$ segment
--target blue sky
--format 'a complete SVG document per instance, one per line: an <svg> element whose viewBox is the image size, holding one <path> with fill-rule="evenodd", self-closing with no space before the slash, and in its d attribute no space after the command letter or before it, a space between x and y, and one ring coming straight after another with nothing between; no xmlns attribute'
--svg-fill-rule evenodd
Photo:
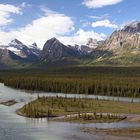
<svg viewBox="0 0 140 140"><path fill-rule="evenodd" d="M46 40L52 37L56 37L65 44L86 44L87 40L91 37L98 40L104 39L112 33L113 31L118 29L129 22L136 20L140 21L140 0L9 0L0 0L0 44L7 44L12 39L16 38L22 41L28 45L34 42L38 42L37 43L41 49Z"/></svg>

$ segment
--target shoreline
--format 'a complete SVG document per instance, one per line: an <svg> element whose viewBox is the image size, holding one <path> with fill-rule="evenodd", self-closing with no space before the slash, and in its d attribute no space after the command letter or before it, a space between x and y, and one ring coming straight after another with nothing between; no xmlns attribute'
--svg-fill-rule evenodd
<svg viewBox="0 0 140 140"><path fill-rule="evenodd" d="M140 100L140 97L136 97L124 96L126 97L122 96L111 96L99 94L87 94L89 95L83 94L67 93L59 92L61 93L53 92L48 92L40 90L35 90L37 91L33 90L29 90L21 88L17 88L10 86L5 85L3 82L0 82L0 84L2 84L7 87L10 88L17 90L22 91L33 94L36 93L34 94L38 93L37 94L41 93L45 94L46 93L51 94L49 93L56 95L56 97L59 93L61 95L59 96L64 96L64 97L68 95L77 95L82 96L79 98L83 99L95 99L109 101L117 101L122 102L135 103L139 103L139 101L134 102L136 101L134 100ZM93 97L89 98L91 97L88 98L88 95L89 96L96 96L92 98ZM66 97L69 98L74 98L72 97ZM128 98L129 101L127 101ZM84 97L85 96L87 97ZM126 102L125 100L126 99Z"/></svg>
<svg viewBox="0 0 140 140"><path fill-rule="evenodd" d="M112 119L108 120L103 119L87 120L81 120L77 119L78 115L79 114L73 114L75 113L62 115L50 116L44 116L46 115L39 117L29 117L25 115L27 114L22 113L19 108L17 111L16 109L16 114L22 116L22 117L31 118L37 119L42 118L47 118L51 120L49 121L64 122L77 123L81 123L85 124L88 123L86 124L91 123L110 123L123 121L127 119L127 116L126 116L122 114L120 115L119 113L118 117L120 117L115 119L110 120ZM106 117L107 115L108 114L113 115L115 114L108 113L104 113L103 116ZM87 113L87 115L91 115L94 113ZM96 113L99 114L101 113Z"/></svg>
<svg viewBox="0 0 140 140"><path fill-rule="evenodd" d="M38 94L39 96L39 92L41 92L41 96L42 95L41 97L56 97L56 96L61 97L67 97L69 99L74 98L79 99L77 98L84 99L88 99L104 101L111 101L123 103L140 103L140 98L138 97L133 97L135 98L130 97L116 96L99 95L95 95L91 94L87 95L83 94L79 94L69 93L71 94L67 93L68 94L62 93L48 92L38 91L29 90L16 88L8 86L7 86L2 82L0 82L0 84L4 85L5 87L13 89L18 91L25 92L28 94ZM45 94L48 94L48 96L45 96ZM0 102L0 104L4 104L2 103ZM17 103L16 101L15 105Z"/></svg>

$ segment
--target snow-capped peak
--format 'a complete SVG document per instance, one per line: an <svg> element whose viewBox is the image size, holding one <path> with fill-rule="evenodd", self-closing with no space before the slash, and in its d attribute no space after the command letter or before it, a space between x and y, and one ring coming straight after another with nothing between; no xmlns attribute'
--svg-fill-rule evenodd
<svg viewBox="0 0 140 140"><path fill-rule="evenodd" d="M11 51L17 55L24 58L26 57L26 54L24 53L23 52L24 49L27 49L27 46L23 44L23 43L16 39L13 40L9 43L9 47L7 49Z"/></svg>
<svg viewBox="0 0 140 140"><path fill-rule="evenodd" d="M35 49L39 49L37 45L38 44L34 42L32 45L29 45L29 48Z"/></svg>
<svg viewBox="0 0 140 140"><path fill-rule="evenodd" d="M16 39L12 40L9 44L16 45L23 44L23 43Z"/></svg>
<svg viewBox="0 0 140 140"><path fill-rule="evenodd" d="M23 43L16 39L12 40L9 44L10 47L13 47L19 49L24 49L22 48L26 46L23 44Z"/></svg>

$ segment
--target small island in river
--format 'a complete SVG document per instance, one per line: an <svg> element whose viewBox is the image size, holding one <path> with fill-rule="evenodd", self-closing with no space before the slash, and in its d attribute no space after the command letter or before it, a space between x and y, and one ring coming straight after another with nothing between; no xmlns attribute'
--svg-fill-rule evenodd
<svg viewBox="0 0 140 140"><path fill-rule="evenodd" d="M117 122L126 119L126 116L121 114L135 114L140 113L140 109L135 109L140 107L140 104L134 103L127 103L116 101L110 101L94 99L73 98L61 97L39 97L36 100L24 105L21 109L17 110L18 114L26 117L35 118L49 117L51 120L56 121L76 122L81 123L85 123L108 122L106 123L113 122Z"/></svg>
<svg viewBox="0 0 140 140"><path fill-rule="evenodd" d="M17 103L15 100L7 100L9 101L1 102L0 104L7 106L11 106Z"/></svg>

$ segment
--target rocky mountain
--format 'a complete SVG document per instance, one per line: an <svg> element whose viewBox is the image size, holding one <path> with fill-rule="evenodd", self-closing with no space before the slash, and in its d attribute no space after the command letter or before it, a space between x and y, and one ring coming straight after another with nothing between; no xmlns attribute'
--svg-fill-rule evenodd
<svg viewBox="0 0 140 140"><path fill-rule="evenodd" d="M79 57L80 56L79 51L74 48L70 46L66 46L60 42L60 41L55 38L51 38L53 39L48 40L45 44L42 51L41 50L41 54L40 56L41 60L48 62L49 61L57 61L70 59L74 59Z"/></svg>
<svg viewBox="0 0 140 140"><path fill-rule="evenodd" d="M101 41L96 40L98 39L89 38L87 43L86 46L92 49L92 50L100 46L105 42L101 40Z"/></svg>
<svg viewBox="0 0 140 140"><path fill-rule="evenodd" d="M130 23L126 25L121 29L114 32L113 32L111 36L107 38L103 45L100 45L102 46L96 48L92 54L94 56L96 55L96 51L98 52L100 51L105 52L107 52L103 54L105 55L100 54L96 60L94 61L99 62L100 62L112 64L139 64L140 62L140 23L136 21L131 23Z"/></svg>
<svg viewBox="0 0 140 140"><path fill-rule="evenodd" d="M140 65L140 23L136 21L126 25L121 29L117 30L109 37L104 41L98 41L89 37L87 44L83 45L67 46L60 42L58 39L54 38L49 39L44 45L42 51L38 48L36 43L31 44L33 45L27 46L18 40L16 39L12 40L7 46L0 45L0 65L1 67L14 66L37 65L45 64L45 65L49 64L53 62L54 64L57 63L60 67L64 64L82 64L82 65L86 64L95 65L95 64L102 65ZM63 63L58 63L61 62Z"/></svg>
<svg viewBox="0 0 140 140"><path fill-rule="evenodd" d="M18 67L23 65L23 67L25 63L26 65L27 61L22 58L11 51L6 48L4 49L0 49L0 66L5 67L13 67L14 65L14 67L18 66Z"/></svg>
<svg viewBox="0 0 140 140"><path fill-rule="evenodd" d="M12 40L9 44L7 49L11 51L15 54L22 58L29 59L30 60L37 59L38 55L34 50L34 48L31 49L18 40L17 39L13 39L15 40ZM37 49L37 46L36 47Z"/></svg>
<svg viewBox="0 0 140 140"><path fill-rule="evenodd" d="M83 45L73 45L75 46L68 45L68 47L74 49L78 52L79 56L81 56L81 57L88 54L93 51L93 49L88 47L89 46Z"/></svg>
<svg viewBox="0 0 140 140"><path fill-rule="evenodd" d="M34 42L33 44L29 46L29 49L37 56L39 56L41 52L41 51L38 47L36 43Z"/></svg>
<svg viewBox="0 0 140 140"><path fill-rule="evenodd" d="M33 45L29 47L28 47L18 40L16 39L13 40L6 46L1 45L0 48L0 66L5 67L20 67L18 66L22 67L23 65L23 67L37 61L39 56L39 51L40 51L37 46L33 46Z"/></svg>
<svg viewBox="0 0 140 140"><path fill-rule="evenodd" d="M113 50L111 51L121 50L126 48L130 48L131 47L133 49L140 49L140 23L138 22L133 22L127 25L122 29L114 32L105 42L104 45L104 49Z"/></svg>
<svg viewBox="0 0 140 140"><path fill-rule="evenodd" d="M84 45L80 45L70 46L69 44L69 47L75 48L79 53L81 56L89 55L91 52L95 50L95 48L96 48L102 45L104 41L98 41L95 39L89 38L86 44Z"/></svg>
<svg viewBox="0 0 140 140"><path fill-rule="evenodd" d="M134 21L130 23L125 26L122 30L122 31L127 32L132 34L139 33L140 33L140 22L138 21Z"/></svg>

